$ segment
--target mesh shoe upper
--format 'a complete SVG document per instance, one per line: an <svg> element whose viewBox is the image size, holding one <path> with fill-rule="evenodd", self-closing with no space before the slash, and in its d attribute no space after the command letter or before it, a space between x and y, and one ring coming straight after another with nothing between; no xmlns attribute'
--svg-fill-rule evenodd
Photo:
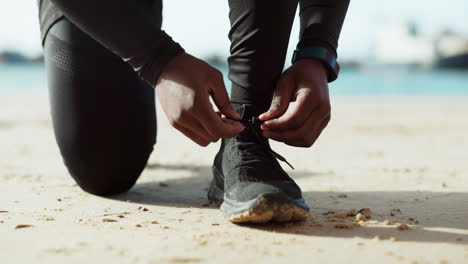
<svg viewBox="0 0 468 264"><path fill-rule="evenodd" d="M224 186L217 186L218 188L223 189L227 198L239 201L247 201L255 198L260 195L279 192L285 194L292 199L301 199L301 190L297 185L281 167L277 160L278 154L271 150L267 139L262 136L260 128L261 123L256 116L258 114L255 108L249 105L243 105L239 110L241 116L241 120L247 128L235 137L223 140L220 150L216 156L213 168L215 177L222 177L225 179L217 179L218 185L224 181Z"/></svg>

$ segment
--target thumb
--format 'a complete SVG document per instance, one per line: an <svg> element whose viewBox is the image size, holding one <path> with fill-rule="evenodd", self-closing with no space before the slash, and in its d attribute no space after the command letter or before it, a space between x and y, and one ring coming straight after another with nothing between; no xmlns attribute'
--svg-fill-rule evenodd
<svg viewBox="0 0 468 264"><path fill-rule="evenodd" d="M210 92L211 97L212 97L215 104L220 112L221 113L226 116L230 118L238 120L240 117L239 113L236 112L232 107L222 77L218 77L220 78L216 78L214 84L211 89Z"/></svg>
<svg viewBox="0 0 468 264"><path fill-rule="evenodd" d="M283 115L287 110L289 106L295 86L294 79L288 75L283 75L277 83L277 84L271 105L268 111L260 115L259 119L263 121L271 119L276 118Z"/></svg>

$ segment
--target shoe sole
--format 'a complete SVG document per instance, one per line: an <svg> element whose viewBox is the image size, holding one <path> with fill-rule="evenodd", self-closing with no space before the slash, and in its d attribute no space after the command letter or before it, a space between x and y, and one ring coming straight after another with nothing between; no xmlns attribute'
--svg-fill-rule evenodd
<svg viewBox="0 0 468 264"><path fill-rule="evenodd" d="M309 209L303 199L292 200L282 193L277 193L273 194L265 194L261 195L256 198L246 202L240 202L228 199L225 198L220 208L228 220L234 223L255 223L278 222L305 221L308 217L308 213Z"/></svg>

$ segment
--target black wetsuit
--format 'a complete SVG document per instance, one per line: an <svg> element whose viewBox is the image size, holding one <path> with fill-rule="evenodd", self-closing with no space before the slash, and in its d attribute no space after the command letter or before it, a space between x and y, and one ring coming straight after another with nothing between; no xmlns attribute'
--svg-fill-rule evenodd
<svg viewBox="0 0 468 264"><path fill-rule="evenodd" d="M39 0L41 30L47 68L52 117L55 135L65 163L71 175L83 189L94 194L107 195L126 191L134 184L144 167L156 141L156 123L154 90L151 86L156 83L163 68L172 58L185 50L161 29L162 17L162 0L121 1L115 0ZM301 32L298 47L319 46L327 49L335 55L340 31L350 0L229 0L231 28L229 35L231 42L231 55L229 59L229 77L232 82L231 101L238 103L251 103L261 105L266 109L269 105L275 84L283 69L291 29L298 3L300 3ZM201 15L205 12L216 12L216 10L193 10Z"/></svg>

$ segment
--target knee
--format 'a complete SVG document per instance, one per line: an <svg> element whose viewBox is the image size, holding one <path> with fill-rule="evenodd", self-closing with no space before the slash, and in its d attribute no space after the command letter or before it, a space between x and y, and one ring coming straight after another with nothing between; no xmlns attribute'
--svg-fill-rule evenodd
<svg viewBox="0 0 468 264"><path fill-rule="evenodd" d="M107 150L105 151L83 152L77 149L73 152L69 153L63 155L65 164L70 174L81 188L85 191L94 195L103 196L116 195L128 191L135 183L145 167L151 151L141 151L135 152L115 149L112 151Z"/></svg>

